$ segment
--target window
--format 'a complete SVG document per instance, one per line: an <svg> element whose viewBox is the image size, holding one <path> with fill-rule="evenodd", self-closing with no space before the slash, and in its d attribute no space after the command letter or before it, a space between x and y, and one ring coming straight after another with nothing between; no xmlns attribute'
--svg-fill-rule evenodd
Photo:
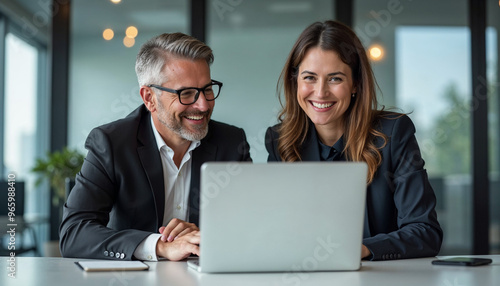
<svg viewBox="0 0 500 286"><path fill-rule="evenodd" d="M26 179L29 175L29 171L35 155L36 133L37 75L38 53L37 49L24 41L13 34L9 33L6 37L5 86L5 92L4 107L5 111L4 130L5 141L4 148L4 161L6 172L15 172L17 179Z"/></svg>
<svg viewBox="0 0 500 286"><path fill-rule="evenodd" d="M498 59L500 45L499 41L500 21L500 4L495 1L488 1L487 14L486 46L487 82L486 84L488 89L487 94L488 106L489 155L490 203L490 252L496 254L500 254L500 208L498 207L500 204L500 71L500 67Z"/></svg>
<svg viewBox="0 0 500 286"><path fill-rule="evenodd" d="M4 78L5 86L3 93L4 103L2 113L3 119L3 148L2 152L3 156L3 177L6 178L8 174L15 174L17 182L24 182L25 196L25 216L35 215L44 217L48 215L48 188L40 188L35 185L36 177L31 170L37 157L42 156L47 147L47 120L44 118L48 116L45 85L47 74L41 71L46 67L45 62L46 57L44 48L39 44L23 37L17 32L16 28L11 26L11 31L5 35L5 74ZM47 224L40 223L36 227L37 237L42 238L47 235Z"/></svg>
<svg viewBox="0 0 500 286"><path fill-rule="evenodd" d="M470 36L467 19L467 1L355 1L356 20L354 26L356 32L360 35L367 50L377 46L383 50L383 57L372 58L373 69L381 90L379 98L384 105L409 114L416 127L416 135L430 180L436 194L438 219L445 234L440 254L470 253L472 249L472 218L471 139L471 111L469 106L471 95Z"/></svg>

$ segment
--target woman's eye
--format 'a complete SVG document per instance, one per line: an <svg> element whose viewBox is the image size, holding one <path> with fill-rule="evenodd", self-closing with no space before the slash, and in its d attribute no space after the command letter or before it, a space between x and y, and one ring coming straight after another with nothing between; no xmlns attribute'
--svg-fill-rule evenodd
<svg viewBox="0 0 500 286"><path fill-rule="evenodd" d="M342 78L338 77L333 77L329 80L332 82L341 82L342 80Z"/></svg>
<svg viewBox="0 0 500 286"><path fill-rule="evenodd" d="M314 77L312 76L305 76L303 79L307 81L309 81L314 80Z"/></svg>

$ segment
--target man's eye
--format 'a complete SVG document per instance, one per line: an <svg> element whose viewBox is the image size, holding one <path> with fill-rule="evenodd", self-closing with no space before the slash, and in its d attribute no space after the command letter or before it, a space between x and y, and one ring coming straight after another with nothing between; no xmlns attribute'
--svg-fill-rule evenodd
<svg viewBox="0 0 500 286"><path fill-rule="evenodd" d="M195 96L195 95L197 91L193 89L188 89L190 90L185 90L181 92L181 96L184 97L188 97Z"/></svg>

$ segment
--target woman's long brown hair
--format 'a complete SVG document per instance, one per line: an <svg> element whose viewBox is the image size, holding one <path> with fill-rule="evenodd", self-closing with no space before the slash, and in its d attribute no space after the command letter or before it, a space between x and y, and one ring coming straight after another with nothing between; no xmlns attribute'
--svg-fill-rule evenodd
<svg viewBox="0 0 500 286"><path fill-rule="evenodd" d="M376 84L371 67L364 48L359 39L350 28L336 21L315 22L304 30L292 48L282 72L278 84L278 95L283 87L285 103L279 97L283 108L279 115L281 126L279 130L278 150L282 160L286 162L301 161L300 147L307 136L309 125L307 116L298 103L297 98L297 75L299 66L308 50L314 47L319 47L323 50L336 52L343 62L351 68L353 80L353 84L356 89L356 94L344 116L344 133L345 147L344 152L348 161L365 161L368 166L368 185L373 179L374 175L382 160L379 148L384 146L375 146L375 137L381 137L386 145L387 138L384 134L376 130L374 124L379 114L375 88Z"/></svg>

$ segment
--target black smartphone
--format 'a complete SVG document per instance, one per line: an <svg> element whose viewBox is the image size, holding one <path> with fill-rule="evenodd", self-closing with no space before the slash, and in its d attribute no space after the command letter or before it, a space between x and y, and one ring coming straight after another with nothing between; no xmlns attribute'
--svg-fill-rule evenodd
<svg viewBox="0 0 500 286"><path fill-rule="evenodd" d="M492 259L482 258L478 258L460 257L456 257L454 258L449 258L445 259L433 260L432 263L434 265L449 265L468 266L475 266L484 265L492 263Z"/></svg>

